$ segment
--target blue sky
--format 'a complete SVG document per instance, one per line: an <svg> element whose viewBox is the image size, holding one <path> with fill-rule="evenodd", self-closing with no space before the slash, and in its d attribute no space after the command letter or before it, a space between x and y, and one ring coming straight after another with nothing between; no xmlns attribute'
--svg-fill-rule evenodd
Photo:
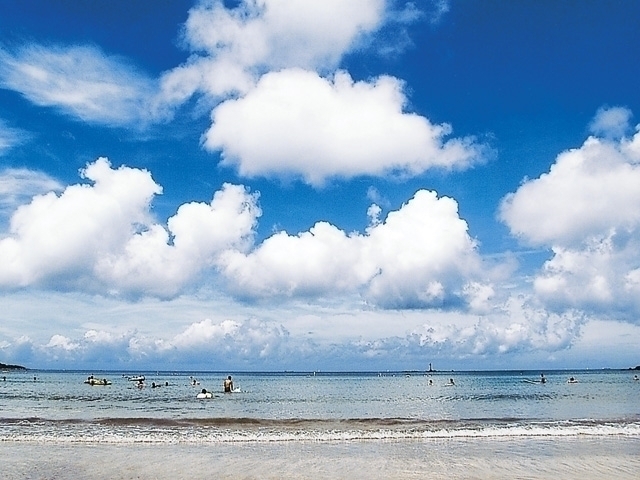
<svg viewBox="0 0 640 480"><path fill-rule="evenodd" d="M25 1L3 2L0 30L0 361L40 368L83 368L247 370L365 370L437 368L448 369L629 367L640 363L640 149L637 44L638 2L312 0L291 3L278 0L135 2Z"/></svg>

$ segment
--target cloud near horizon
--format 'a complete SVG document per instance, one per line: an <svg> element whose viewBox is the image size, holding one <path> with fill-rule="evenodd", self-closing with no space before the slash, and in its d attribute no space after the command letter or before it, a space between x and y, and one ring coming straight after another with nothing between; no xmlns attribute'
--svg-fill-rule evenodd
<svg viewBox="0 0 640 480"><path fill-rule="evenodd" d="M335 368L345 361L365 365L394 365L397 356L402 352L405 364L424 365L424 359L434 357L452 361L496 355L514 356L541 351L551 354L569 349L579 340L585 318L577 312L553 314L535 307L524 297L512 297L489 314L478 317L470 315L456 319L427 319L418 327L406 330L399 328L396 335L366 339L361 336L319 341L304 335L293 335L281 322L254 318L213 320L208 318L190 323L176 334L143 332L131 329L83 328L76 338L54 333L41 341L23 336L19 338L0 338L0 351L20 361L63 366L79 364L111 368L129 368L178 369L187 365L210 370L219 368L248 369L266 369L291 368L291 359L312 369L325 359Z"/></svg>

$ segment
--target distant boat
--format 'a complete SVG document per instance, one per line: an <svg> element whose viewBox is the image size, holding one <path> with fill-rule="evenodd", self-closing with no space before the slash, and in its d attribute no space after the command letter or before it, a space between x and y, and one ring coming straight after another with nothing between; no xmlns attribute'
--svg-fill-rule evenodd
<svg viewBox="0 0 640 480"><path fill-rule="evenodd" d="M129 381L140 382L145 380L145 376L143 375L140 375L136 376L128 376L127 378Z"/></svg>

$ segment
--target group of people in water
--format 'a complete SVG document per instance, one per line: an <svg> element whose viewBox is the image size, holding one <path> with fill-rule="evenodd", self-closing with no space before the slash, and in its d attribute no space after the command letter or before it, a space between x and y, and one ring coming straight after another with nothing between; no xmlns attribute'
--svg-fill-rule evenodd
<svg viewBox="0 0 640 480"><path fill-rule="evenodd" d="M111 381L104 379L99 379L93 376L95 375L90 375L84 383L91 385L111 385ZM139 389L143 389L146 385L144 376L131 377L123 375L125 377L130 381L134 382L136 387ZM226 393L230 393L234 391L234 386L232 378L230 374L223 382L223 391ZM212 393L203 388L200 394L198 394L198 398L212 398ZM160 383L152 382L150 386L154 389L164 386L169 386L169 382L165 380L164 384ZM190 385L195 386L200 385L200 383L195 377L190 377ZM6 377L2 380L6 381Z"/></svg>
<svg viewBox="0 0 640 480"><path fill-rule="evenodd" d="M224 393L230 393L234 391L234 386L232 378L230 374L223 382L223 389ZM97 379L92 375L84 382L93 385L108 385L112 383L105 379ZM198 398L211 398L213 393L203 388L200 394L198 394ZM138 377L134 379L138 388L143 388L145 385L145 377ZM540 378L537 382L532 380L524 380L532 383L537 383L546 384L547 380L544 373L540 373ZM568 384L578 383L578 380L572 375L567 381ZM190 377L192 387L201 384L197 379ZM456 386L455 382L453 378L450 378L448 382L443 385L445 386ZM158 388L163 385L152 382L151 388ZM428 383L429 387L434 385L433 379L429 379ZM639 375L634 375L633 380L636 381L640 381ZM164 386L169 386L169 382L165 382ZM2 377L5 382L7 377Z"/></svg>

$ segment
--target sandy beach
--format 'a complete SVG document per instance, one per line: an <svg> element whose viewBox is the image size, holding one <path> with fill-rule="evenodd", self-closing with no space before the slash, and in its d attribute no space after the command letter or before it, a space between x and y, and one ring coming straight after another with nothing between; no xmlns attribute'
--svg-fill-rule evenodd
<svg viewBox="0 0 640 480"><path fill-rule="evenodd" d="M409 479L425 478L436 479L577 479L584 480L608 478L635 480L640 477L640 440L635 438L597 437L589 438L568 437L562 438L494 439L447 439L420 441L292 442L221 444L217 445L145 444L122 445L61 443L45 445L26 442L9 442L1 444L0 455L4 480L42 479L73 480L80 478L90 480L115 479L155 479L159 480L200 478L269 479L283 478L302 479L366 478Z"/></svg>

